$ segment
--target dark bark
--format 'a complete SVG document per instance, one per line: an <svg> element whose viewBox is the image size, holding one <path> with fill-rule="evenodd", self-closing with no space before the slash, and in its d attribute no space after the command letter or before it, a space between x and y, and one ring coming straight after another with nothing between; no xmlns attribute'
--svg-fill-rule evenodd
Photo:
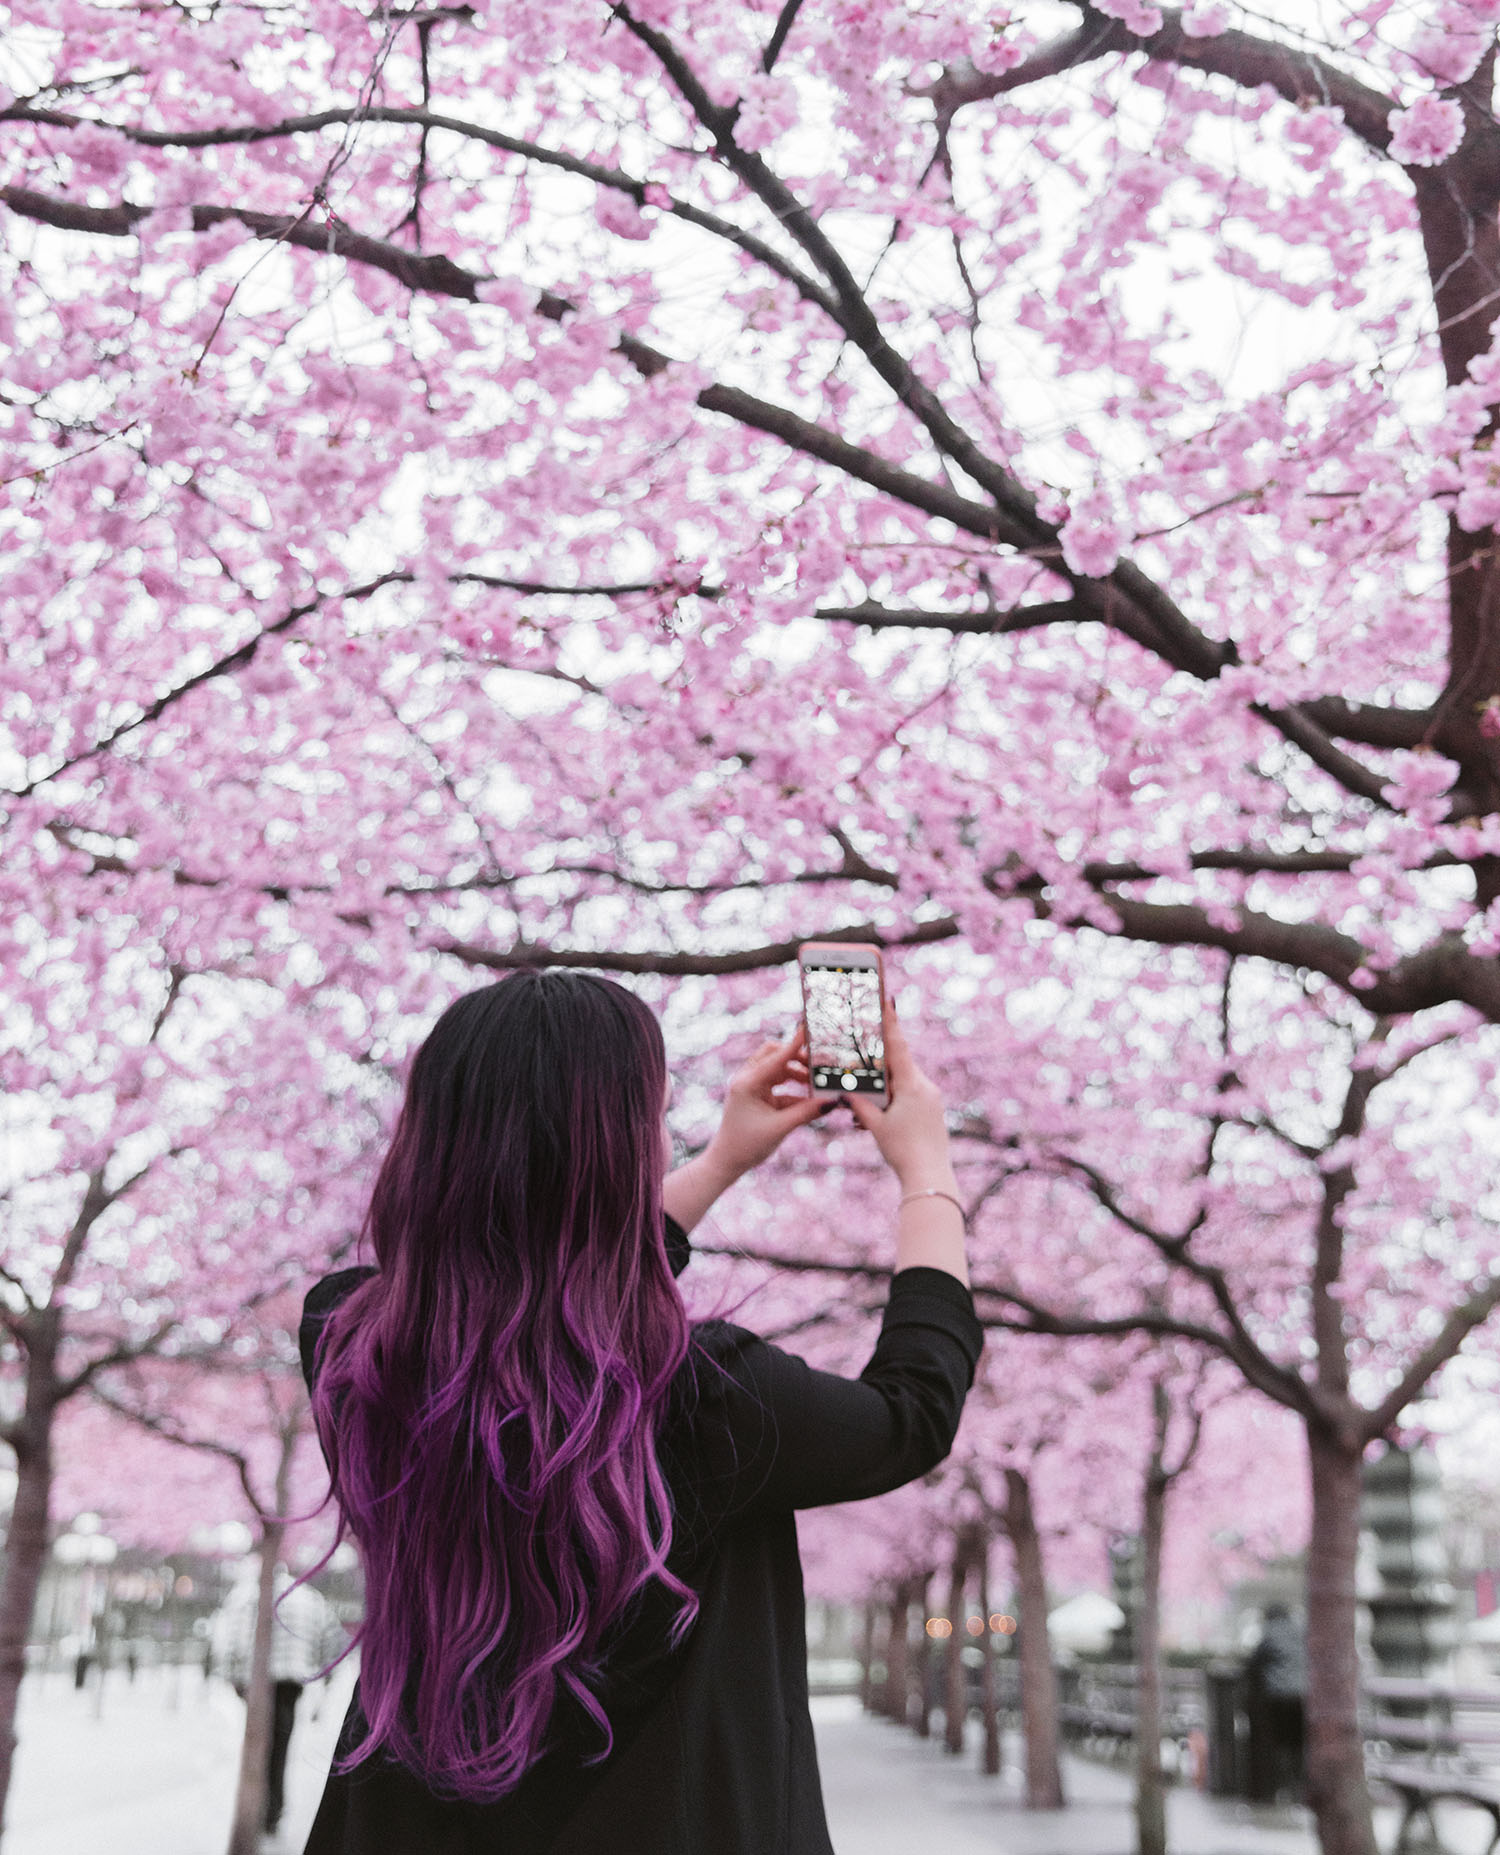
<svg viewBox="0 0 1500 1855"><path fill-rule="evenodd" d="M273 1496L274 1510L268 1513L253 1489L247 1460L239 1459L242 1484L260 1523L258 1600L246 1699L246 1717L234 1814L227 1855L255 1855L266 1810L272 1723L271 1645L275 1621L276 1573L285 1538L293 1466L306 1405L299 1403L282 1426Z"/></svg>
<svg viewBox="0 0 1500 1855"><path fill-rule="evenodd" d="M955 1542L951 1564L947 1610L952 1632L944 1642L944 1682L945 1750L953 1756L963 1752L966 1710L965 1669L962 1656L968 1637L966 1628L967 1588L973 1544L965 1531Z"/></svg>
<svg viewBox="0 0 1500 1855"><path fill-rule="evenodd" d="M88 1382L90 1366L65 1379L58 1367L67 1297L94 1226L109 1208L147 1174L148 1165L113 1189L106 1186L104 1163L90 1172L76 1217L63 1242L45 1305L26 1300L24 1310L4 1317L11 1336L26 1357L21 1415L4 1434L15 1455L17 1485L0 1586L0 1831L3 1827L14 1760L16 1715L36 1597L50 1545L48 1530L52 1470L52 1433L58 1407ZM173 986L150 1034L155 1039L177 994Z"/></svg>
<svg viewBox="0 0 1500 1855"><path fill-rule="evenodd" d="M1396 101L1301 46L1264 39L1239 29L1201 38L1184 32L1180 8L1162 7L1162 26L1155 34L1138 34L1083 0L1078 0L1084 23L1050 42L1008 72L982 73L970 66L948 70L929 91L941 119L966 106L1078 68L1105 56L1138 54L1227 77L1250 90L1266 86L1298 106L1330 104L1341 110L1348 127L1374 150L1383 150L1391 139L1388 119Z"/></svg>
<svg viewBox="0 0 1500 1855"><path fill-rule="evenodd" d="M1307 1797L1315 1816L1322 1855L1378 1855L1364 1770L1358 1717L1359 1679L1356 1626L1355 1570L1360 1530L1360 1446L1310 1426L1308 1438L1312 1507L1307 1566Z"/></svg>
<svg viewBox="0 0 1500 1855"><path fill-rule="evenodd" d="M978 1599L986 1628L980 1640L983 1657L981 1680L982 1769L989 1776L998 1775L1001 1769L1001 1744L994 1631L991 1627L990 1540L987 1534L980 1541L977 1561Z"/></svg>
<svg viewBox="0 0 1500 1855"><path fill-rule="evenodd" d="M876 1700L873 1676L873 1665L876 1639L877 1605L873 1599L868 1599L863 1607L862 1630L861 1635L859 1697L862 1709L866 1712L876 1711Z"/></svg>
<svg viewBox="0 0 1500 1855"><path fill-rule="evenodd" d="M1061 1773L1057 1683L1047 1632L1047 1592L1043 1556L1027 1476L1017 1468L1006 1469L1007 1499L1002 1518L1014 1557L1019 1611L1018 1645L1025 1766L1025 1800L1027 1809L1058 1809L1065 1803Z"/></svg>
<svg viewBox="0 0 1500 1855"><path fill-rule="evenodd" d="M263 1524L259 1546L258 1601L246 1697L246 1713L234 1813L226 1855L255 1855L260 1843L266 1804L272 1722L272 1692L270 1674L271 1641L274 1624L275 1572L284 1536L284 1526L274 1519Z"/></svg>
<svg viewBox="0 0 1500 1855"><path fill-rule="evenodd" d="M909 1689L906 1720L923 1738L931 1735L932 1689L932 1659L935 1643L925 1627L930 1611L929 1601L931 1584L936 1574L935 1569L928 1569L913 1579L910 1588L911 1603L916 1607L916 1625L909 1639L915 1643L915 1653L909 1657Z"/></svg>
<svg viewBox="0 0 1500 1855"><path fill-rule="evenodd" d="M1169 1482L1165 1460L1170 1404L1165 1386L1159 1380L1152 1386L1153 1442L1143 1489L1141 1542L1142 1574L1139 1608L1135 1622L1137 1673L1135 1732L1137 1855L1166 1855L1165 1777L1161 1759L1163 1704L1161 1650L1161 1571Z"/></svg>
<svg viewBox="0 0 1500 1855"><path fill-rule="evenodd" d="M55 1310L49 1308L33 1319L33 1344L28 1354L24 1408L11 1436L17 1477L14 1505L6 1537L4 1571L0 1586L0 1834L3 1828L16 1744L15 1726L19 1696L26 1669L26 1653L41 1578L49 1551L49 1505L53 1471L51 1437L57 1399L56 1340L58 1323Z"/></svg>
<svg viewBox="0 0 1500 1855"><path fill-rule="evenodd" d="M892 1720L902 1724L906 1723L910 1680L909 1621L911 1598L911 1582L904 1580L897 1584L889 1607L886 1654L886 1673L882 1711Z"/></svg>
<svg viewBox="0 0 1500 1855"><path fill-rule="evenodd" d="M914 1638L914 1653L911 1659L911 1689L906 1718L919 1738L931 1737L932 1721L933 1660L936 1645L926 1626L930 1613L929 1596L933 1573L928 1572L915 1581L914 1598L918 1612L918 1624Z"/></svg>
<svg viewBox="0 0 1500 1855"><path fill-rule="evenodd" d="M722 954L680 952L614 953L607 950L561 949L520 942L502 951L444 938L429 943L435 950L448 953L467 964L501 972L538 964L666 975L713 975L786 966L795 961L801 941L793 940ZM870 924L832 930L821 937L827 940L873 941L883 945L923 945L955 938L959 932L958 922L949 917L919 924L898 935L891 935Z"/></svg>

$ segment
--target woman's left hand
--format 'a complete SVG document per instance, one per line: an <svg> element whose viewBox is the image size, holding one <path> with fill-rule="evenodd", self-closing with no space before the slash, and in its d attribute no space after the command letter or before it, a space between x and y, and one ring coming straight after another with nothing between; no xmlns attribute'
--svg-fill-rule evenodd
<svg viewBox="0 0 1500 1855"><path fill-rule="evenodd" d="M787 1041L767 1040L733 1077L728 1086L722 1120L704 1155L728 1179L739 1177L767 1159L791 1131L816 1119L826 1104L808 1094L805 1031L801 1025Z"/></svg>

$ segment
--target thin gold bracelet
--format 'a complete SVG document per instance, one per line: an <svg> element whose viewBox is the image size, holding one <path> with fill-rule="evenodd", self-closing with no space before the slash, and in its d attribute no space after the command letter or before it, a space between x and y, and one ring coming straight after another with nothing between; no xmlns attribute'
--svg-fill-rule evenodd
<svg viewBox="0 0 1500 1855"><path fill-rule="evenodd" d="M955 1195L937 1188L929 1188L906 1195L899 1200L898 1209L919 1199L936 1197L945 1199L958 1209L966 1229L967 1219L963 1204Z"/></svg>

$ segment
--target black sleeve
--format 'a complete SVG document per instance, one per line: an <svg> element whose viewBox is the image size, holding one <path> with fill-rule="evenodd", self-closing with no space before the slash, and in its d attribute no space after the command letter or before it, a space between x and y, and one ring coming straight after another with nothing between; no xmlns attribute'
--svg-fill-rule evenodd
<svg viewBox="0 0 1500 1855"><path fill-rule="evenodd" d="M692 1252L688 1232L668 1214L665 1218L665 1247L670 1269L674 1277L680 1276L690 1261Z"/></svg>
<svg viewBox="0 0 1500 1855"><path fill-rule="evenodd" d="M819 1506L877 1495L916 1479L943 1460L950 1451L984 1339L968 1289L953 1276L931 1268L911 1268L895 1276L874 1354L857 1380L826 1373L739 1328L715 1322L700 1330L698 1443L712 1503L728 1514L751 1514Z"/></svg>
<svg viewBox="0 0 1500 1855"><path fill-rule="evenodd" d="M338 1305L361 1284L376 1274L374 1267L362 1266L339 1271L320 1279L307 1294L298 1333L299 1350L304 1378L311 1392L314 1383L316 1346L326 1321Z"/></svg>

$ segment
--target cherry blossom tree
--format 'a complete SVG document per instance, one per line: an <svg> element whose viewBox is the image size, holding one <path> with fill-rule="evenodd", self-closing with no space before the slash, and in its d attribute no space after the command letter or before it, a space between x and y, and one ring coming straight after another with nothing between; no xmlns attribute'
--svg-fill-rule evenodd
<svg viewBox="0 0 1500 1855"><path fill-rule="evenodd" d="M1495 1349L1483 1326L1497 1301L1493 1091L1496 1031L1460 1009L1403 1027L1341 1007L1322 1019L1300 986L1265 987L1255 970L1221 976L1218 1037L1201 1034L1217 1013L1208 977L1196 1000L1182 972L1173 986L1115 998L1105 1018L1090 994L1089 954L1077 949L1071 989L1054 950L1051 1008L1034 1017L1047 994L1013 965L990 981L1030 1033L1011 1037L1004 1072L976 1073L974 1051L953 1053L949 1097L968 1104L962 1144L974 1223L974 1283L982 1315L994 1328L1099 1341L1147 1334L1169 1348L1183 1341L1297 1418L1303 1428L1310 1499L1308 1563L1310 1753L1345 1791L1351 1821L1362 1797L1355 1600L1361 1460L1465 1345ZM879 1227L873 1211L838 1230L835 1216L759 1253L823 1277L843 1271L867 1280L885 1272L861 1233ZM1164 1430L1133 1453L1147 1484L1142 1526L1157 1583L1166 1488L1190 1450ZM1020 1417L1009 1372L1006 1405L980 1448L995 1468ZM1083 1354L1057 1382L1060 1403L1089 1406ZM1165 1369L1171 1350L1143 1360L1143 1388ZM1075 1503L1099 1478L1074 1471ZM1170 1056L1171 1100L1158 1084Z"/></svg>
<svg viewBox="0 0 1500 1855"><path fill-rule="evenodd" d="M245 1679L245 1722L227 1855L256 1855L265 1816L272 1723L271 1657L278 1570L288 1556L289 1537L322 1520L321 1533L332 1535L325 1478L312 1469L316 1440L296 1347L297 1297L284 1294L258 1305L253 1320L242 1322L233 1347L222 1347L210 1368L159 1359L132 1362L96 1377L93 1396L125 1425L220 1466L225 1495L220 1515L238 1510L250 1527L256 1568L257 1605Z"/></svg>
<svg viewBox="0 0 1500 1855"><path fill-rule="evenodd" d="M39 1581L48 1551L59 1420L86 1394L104 1391L118 1375L151 1362L185 1372L196 1362L235 1356L256 1309L349 1235L348 1173L370 1131L357 1109L360 1081L347 1049L290 993L208 965L202 922L181 921L150 946L132 943L143 924L109 908L101 890L93 915L71 915L56 897L38 915L20 906L4 910L7 1045L0 1062L6 1092L5 1225L0 1251L0 1377L4 1400L3 1440L14 1458L16 1481L0 1595L0 1804L10 1779L16 1703Z"/></svg>

